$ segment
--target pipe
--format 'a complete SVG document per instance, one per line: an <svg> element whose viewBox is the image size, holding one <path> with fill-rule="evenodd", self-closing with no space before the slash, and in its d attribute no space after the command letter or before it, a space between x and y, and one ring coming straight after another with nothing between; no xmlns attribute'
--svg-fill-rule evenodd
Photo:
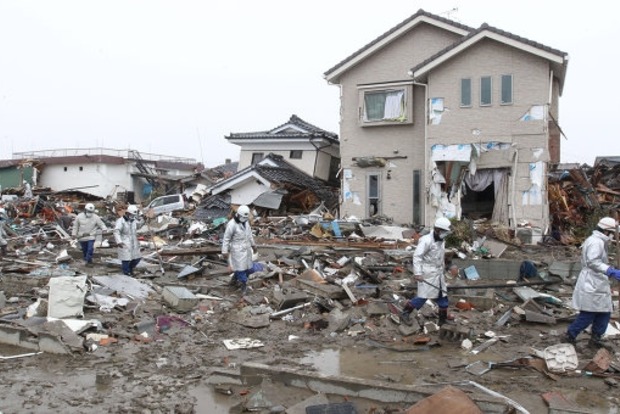
<svg viewBox="0 0 620 414"><path fill-rule="evenodd" d="M425 92L424 95L424 148L424 185L425 193L428 194L428 187L427 189L428 178L427 171L429 170L428 161L428 131L428 84L420 83L414 80L412 85L420 86L424 87ZM427 221L426 219L427 215L426 206L426 201L423 205L423 217L422 224L426 225ZM413 96L412 98L411 105L413 105ZM410 76L413 74L409 71Z"/></svg>
<svg viewBox="0 0 620 414"><path fill-rule="evenodd" d="M514 162L512 174L511 204L513 219L513 229L516 235L517 224L516 215L516 199L515 201L516 195L516 180L517 176L518 160L519 150L517 147L515 150Z"/></svg>
<svg viewBox="0 0 620 414"><path fill-rule="evenodd" d="M531 286L544 285L550 285L560 283L560 281L555 281L547 280L549 281L527 282L517 282L513 284L491 284L477 285L455 286L447 286L447 290L473 289L479 289L494 288L498 289L505 288L511 289L515 287ZM437 289L439 288L427 282L424 282ZM409 287L413 287L411 284Z"/></svg>
<svg viewBox="0 0 620 414"><path fill-rule="evenodd" d="M296 310L304 308L312 304L314 302L306 302L308 303L301 304L297 306L283 310L276 312L270 314L270 318L276 318L276 317L290 313Z"/></svg>

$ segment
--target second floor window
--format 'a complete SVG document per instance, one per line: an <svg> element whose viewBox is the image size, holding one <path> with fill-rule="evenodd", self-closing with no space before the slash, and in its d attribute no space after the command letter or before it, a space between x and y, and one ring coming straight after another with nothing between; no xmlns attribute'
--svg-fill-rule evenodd
<svg viewBox="0 0 620 414"><path fill-rule="evenodd" d="M504 105L513 103L513 80L512 75L501 75L501 98L500 102Z"/></svg>
<svg viewBox="0 0 620 414"><path fill-rule="evenodd" d="M368 122L377 121L397 121L405 119L405 91L402 89L393 89L395 90L369 91L364 94L364 121Z"/></svg>
<svg viewBox="0 0 620 414"><path fill-rule="evenodd" d="M290 153L289 158L292 159L302 159L303 150L291 150Z"/></svg>
<svg viewBox="0 0 620 414"><path fill-rule="evenodd" d="M481 77L480 84L480 106L490 106L492 103L492 78L489 76Z"/></svg>
<svg viewBox="0 0 620 414"><path fill-rule="evenodd" d="M470 107L471 105L471 98L472 94L471 85L471 79L469 78L465 78L461 79L461 107Z"/></svg>

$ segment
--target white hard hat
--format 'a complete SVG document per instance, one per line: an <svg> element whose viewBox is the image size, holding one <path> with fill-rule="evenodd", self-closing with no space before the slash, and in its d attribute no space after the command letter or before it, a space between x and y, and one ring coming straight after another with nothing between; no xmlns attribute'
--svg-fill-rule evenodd
<svg viewBox="0 0 620 414"><path fill-rule="evenodd" d="M90 212L94 212L95 210L95 206L91 203L87 203L85 206L85 211Z"/></svg>
<svg viewBox="0 0 620 414"><path fill-rule="evenodd" d="M138 207L135 205L129 205L127 208L127 213L131 214L132 215L136 215L138 212Z"/></svg>
<svg viewBox="0 0 620 414"><path fill-rule="evenodd" d="M248 206L246 205L242 205L238 208L237 213L240 218L249 218L250 214L250 210Z"/></svg>
<svg viewBox="0 0 620 414"><path fill-rule="evenodd" d="M435 222L434 227L440 229L448 231L450 231L451 224L450 220L444 217L439 217Z"/></svg>
<svg viewBox="0 0 620 414"><path fill-rule="evenodd" d="M613 218L609 217L605 217L601 219L600 219L597 225L600 229L605 230L615 230L618 225L618 224Z"/></svg>

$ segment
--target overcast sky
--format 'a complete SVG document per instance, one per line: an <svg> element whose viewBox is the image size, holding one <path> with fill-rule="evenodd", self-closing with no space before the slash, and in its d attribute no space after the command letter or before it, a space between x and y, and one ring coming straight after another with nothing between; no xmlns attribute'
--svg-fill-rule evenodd
<svg viewBox="0 0 620 414"><path fill-rule="evenodd" d="M177 1L0 0L0 159L11 158L13 152L59 148L129 148L147 152L195 158L211 168L229 158L237 161L239 150L223 138L230 133L267 130L286 122L292 114L324 129L339 133L339 89L323 80L323 72L420 9L475 27L485 23L569 53L570 58L564 92L560 102L560 124L568 139L562 139L562 162L593 163L595 155L620 155L620 140L617 134L618 105L611 100L620 96L618 77L620 26L617 22L620 3L612 1L499 1L451 0L417 1L319 0L307 1L275 0Z"/></svg>

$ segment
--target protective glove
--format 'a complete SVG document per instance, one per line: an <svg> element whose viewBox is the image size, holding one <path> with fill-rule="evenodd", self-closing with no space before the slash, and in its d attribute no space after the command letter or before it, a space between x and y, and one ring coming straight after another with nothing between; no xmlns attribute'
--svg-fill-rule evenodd
<svg viewBox="0 0 620 414"><path fill-rule="evenodd" d="M605 274L608 276L618 280L620 280L620 270L610 266L607 270Z"/></svg>

